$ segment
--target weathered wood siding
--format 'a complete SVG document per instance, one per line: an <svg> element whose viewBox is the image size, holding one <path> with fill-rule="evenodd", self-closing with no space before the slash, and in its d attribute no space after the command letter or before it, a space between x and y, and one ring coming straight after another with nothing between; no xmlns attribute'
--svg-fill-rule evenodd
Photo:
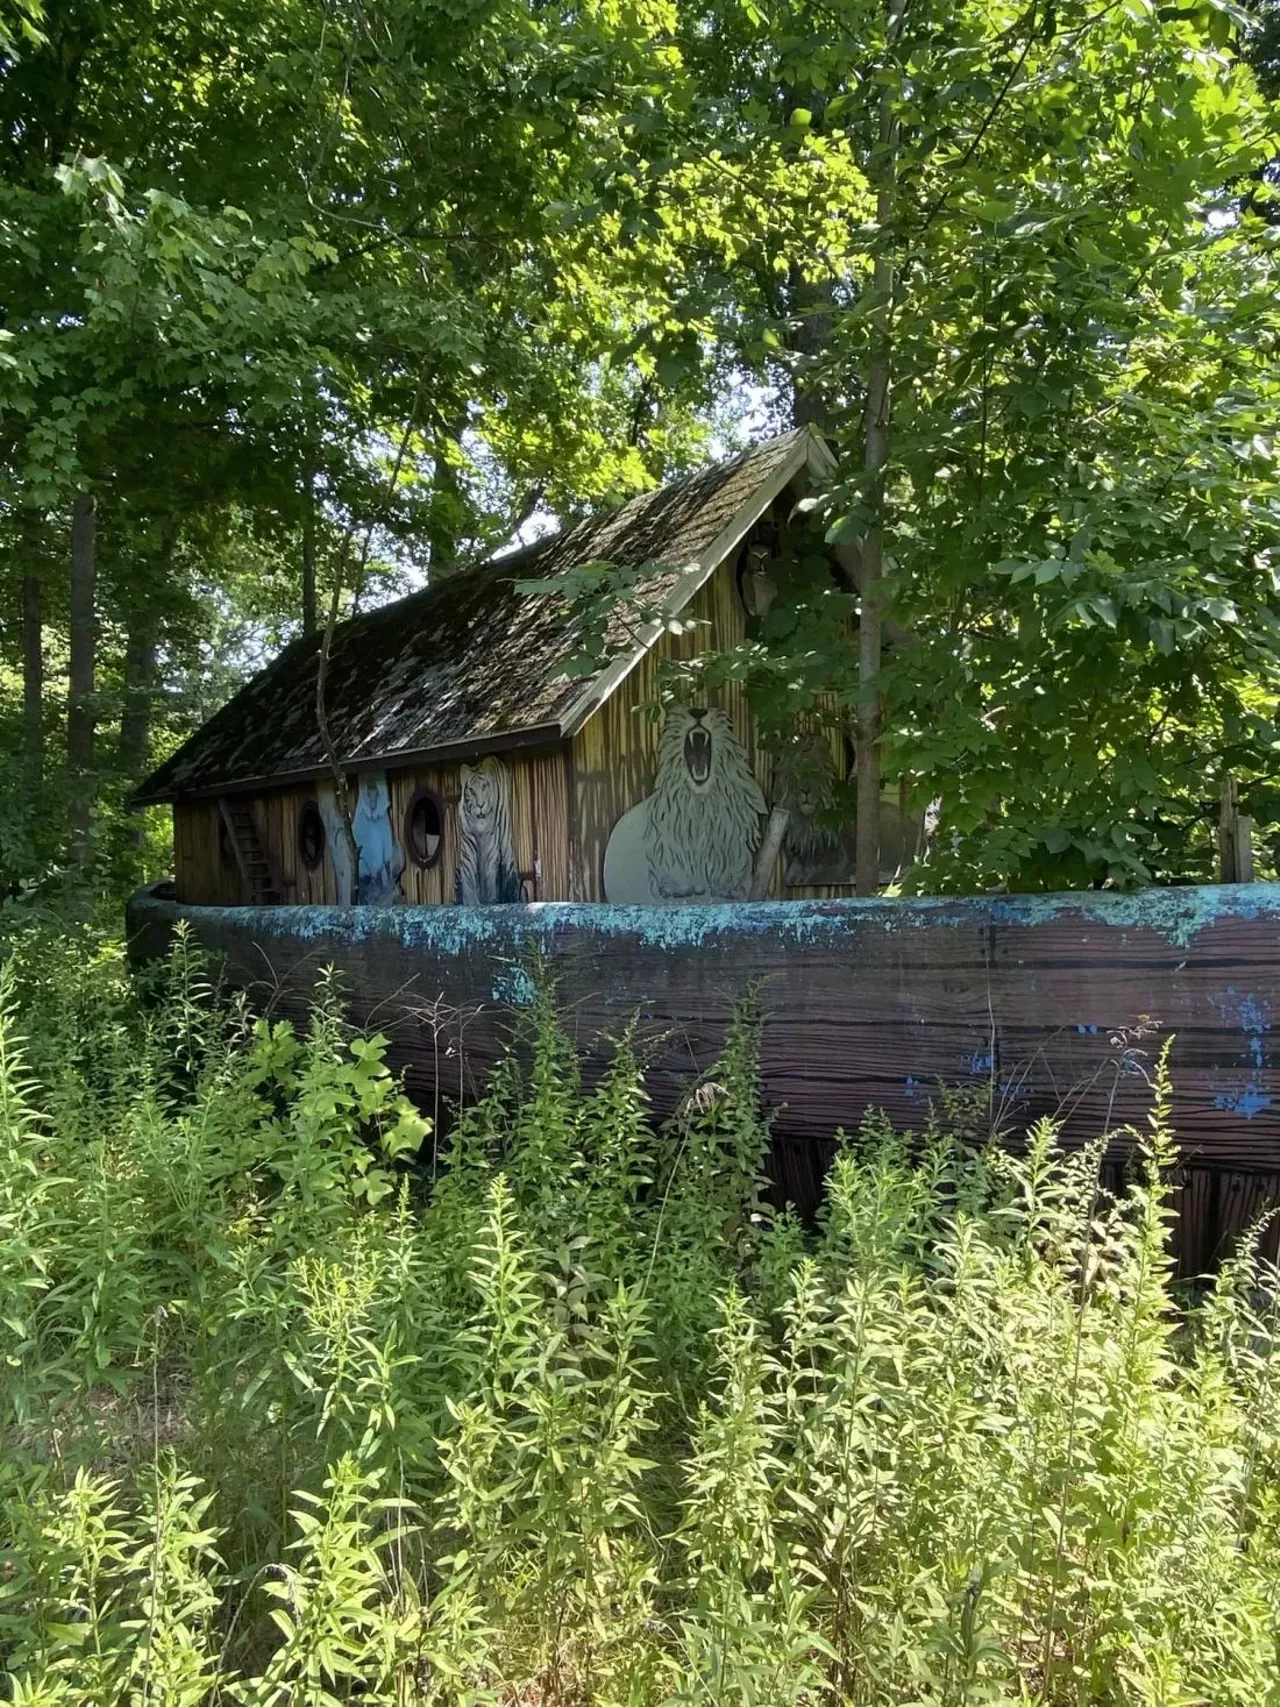
<svg viewBox="0 0 1280 1707"><path fill-rule="evenodd" d="M882 1107L899 1127L919 1129L938 1084L971 1086L994 1122L1016 1136L1041 1114L1059 1118L1068 1142L1084 1142L1110 1127L1146 1125L1153 1061L1171 1038L1175 1123L1185 1159L1183 1266L1195 1273L1280 1189L1280 1053L1272 1030L1280 1010L1280 885L1256 884L1109 894L654 908L591 906L452 908L185 908L143 895L131 906L130 933L140 952L156 952L176 918L186 917L201 940L226 954L239 981L264 987L284 1013L304 1014L318 963L332 961L344 971L360 1021L375 1013L415 1094L429 1110L480 1087L510 1033L512 1004L528 998L523 958L538 952L556 975L567 1024L597 1067L607 1052L601 1040L637 1013L656 1109L668 1113L696 1075L714 1062L734 1002L759 980L766 1010L761 1085L777 1131L776 1164L787 1194L810 1206L837 1127L855 1128L868 1108ZM1122 1134L1114 1142L1111 1165L1119 1166L1131 1141Z"/></svg>
<svg viewBox="0 0 1280 1707"><path fill-rule="evenodd" d="M254 800L253 810L260 840L284 902L305 905L334 905L340 901L329 847L316 869L309 871L300 856L298 842L299 819L304 805L316 795L310 785L274 791Z"/></svg>
<svg viewBox="0 0 1280 1707"><path fill-rule="evenodd" d="M661 723L657 710L663 666L736 645L745 637L745 614L736 588L736 552L706 582L683 613L694 625L677 635L665 634L589 720L572 743L575 875L572 900L603 901L603 860L609 837L618 820L651 791L656 773ZM705 702L726 711L752 759L757 778L768 797L770 783L770 761L757 747L754 724L742 689L737 683L708 688Z"/></svg>
<svg viewBox="0 0 1280 1707"><path fill-rule="evenodd" d="M238 870L229 848L224 860L220 832L220 814L217 801L176 802L173 809L174 859L176 893L179 899L190 903L220 906L237 906L247 901Z"/></svg>
<svg viewBox="0 0 1280 1707"><path fill-rule="evenodd" d="M665 634L562 749L500 755L511 773L514 844L530 899L603 902L603 861L609 838L619 819L653 790L661 726L659 695L664 666L736 646L746 637L747 620L737 586L737 550L708 579L684 612L689 624L680 634ZM298 853L298 817L315 786L305 785L266 792L251 801L258 834L285 902L329 905L339 901L330 849L315 872L306 869ZM457 864L460 763L388 771L394 832L402 840L404 815L413 793L421 786L433 788L445 807L445 843L441 859L426 872L408 863L400 883L405 900L422 905L453 902ZM179 899L196 904L236 904L242 900L236 863L219 855L217 802L178 802L175 806L175 866ZM731 683L707 688L702 698L727 713L746 749L766 800L772 795L772 762L757 742L755 726L741 685ZM849 885L786 886L787 899L829 899L853 893ZM782 897L782 860L772 874L768 895ZM832 733L833 759L841 763L844 742Z"/></svg>
<svg viewBox="0 0 1280 1707"><path fill-rule="evenodd" d="M513 843L530 900L569 900L568 764L566 751L558 750L502 755L511 777ZM260 841L286 905L335 905L340 901L330 846L315 871L308 870L299 853L298 828L303 805L316 797L314 787L306 785L267 792L249 801ZM223 858L217 800L178 801L174 808L175 890L180 901L195 905L236 906L246 901L234 857ZM405 813L415 792L424 785L436 793L445 809L442 857L426 871L407 860L399 883L405 900L417 906L453 902L458 855L457 807L460 789L460 764L402 769L388 773L392 825L397 841L402 843Z"/></svg>

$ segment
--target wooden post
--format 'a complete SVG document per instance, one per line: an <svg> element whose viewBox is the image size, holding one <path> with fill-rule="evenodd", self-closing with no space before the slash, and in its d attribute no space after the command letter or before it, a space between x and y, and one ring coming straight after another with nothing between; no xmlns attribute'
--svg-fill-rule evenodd
<svg viewBox="0 0 1280 1707"><path fill-rule="evenodd" d="M1252 843L1252 819L1240 814L1238 808L1238 786L1235 778L1228 773L1224 775L1221 787L1221 803L1219 827L1219 881L1223 883L1245 883L1254 881Z"/></svg>

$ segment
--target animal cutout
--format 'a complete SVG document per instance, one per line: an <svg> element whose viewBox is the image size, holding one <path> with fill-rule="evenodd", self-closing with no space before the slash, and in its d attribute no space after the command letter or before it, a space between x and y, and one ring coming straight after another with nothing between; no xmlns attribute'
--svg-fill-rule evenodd
<svg viewBox="0 0 1280 1707"><path fill-rule="evenodd" d="M461 766L461 794L459 808L459 859L455 890L457 900L466 906L518 902L525 899L515 855L511 829L510 780L506 766L497 757L489 756L476 766Z"/></svg>
<svg viewBox="0 0 1280 1707"><path fill-rule="evenodd" d="M829 738L815 731L801 734L774 758L772 778L773 803L786 809L789 815L783 846L783 880L788 886L842 881L854 870L855 844L853 823L834 828L826 819L834 801L838 778Z"/></svg>
<svg viewBox="0 0 1280 1707"><path fill-rule="evenodd" d="M608 901L638 904L743 900L748 892L766 804L745 749L728 716L718 708L681 708L669 711L662 730L653 792L619 819L611 835L604 859L604 890Z"/></svg>
<svg viewBox="0 0 1280 1707"><path fill-rule="evenodd" d="M334 871L337 897L344 905L354 897L350 859L343 826L342 816L332 784L322 783L317 786L317 800L325 830L326 846Z"/></svg>
<svg viewBox="0 0 1280 1707"><path fill-rule="evenodd" d="M352 827L359 854L357 890L356 899L360 905L386 905L402 899L398 880L406 862L396 841L391 819L390 800L387 779L384 773L366 772L361 776L357 800L352 820Z"/></svg>
<svg viewBox="0 0 1280 1707"><path fill-rule="evenodd" d="M783 848L785 886L792 887L835 887L853 885L856 867L856 828L852 818L833 825L830 820L835 801L838 776L829 738L815 731L804 734L774 760L772 788L774 803L787 809L789 816ZM879 883L893 883L920 857L930 832L926 814L904 813L898 788L886 788L880 798Z"/></svg>

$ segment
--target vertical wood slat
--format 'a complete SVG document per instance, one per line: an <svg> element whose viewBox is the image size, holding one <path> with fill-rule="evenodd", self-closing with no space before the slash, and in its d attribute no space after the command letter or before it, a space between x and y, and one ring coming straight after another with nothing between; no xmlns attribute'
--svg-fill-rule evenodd
<svg viewBox="0 0 1280 1707"><path fill-rule="evenodd" d="M1219 848L1219 880L1224 883L1245 883L1254 881L1252 838L1253 821L1239 812L1238 785L1235 777L1228 773L1222 779L1220 795Z"/></svg>
<svg viewBox="0 0 1280 1707"><path fill-rule="evenodd" d="M526 763L513 768L510 803L512 839L516 858L517 870L521 873L526 896L536 896L535 862L538 856L533 814L533 779L531 769Z"/></svg>
<svg viewBox="0 0 1280 1707"><path fill-rule="evenodd" d="M236 866L222 859L222 840L219 809L217 801L177 802L173 810L174 844L174 874L176 891L180 899L195 905L238 905L247 900Z"/></svg>
<svg viewBox="0 0 1280 1707"><path fill-rule="evenodd" d="M619 819L650 792L656 770L661 721L650 713L658 700L663 666L737 645L745 637L745 615L738 597L735 574L736 558L730 558L717 569L690 603L686 613L694 625L678 635L665 634L586 723L571 747L580 892L573 899L603 901L603 858L608 839ZM768 761L759 750L743 687L737 682L708 687L701 698L728 714L752 759L758 781L768 790ZM770 884L770 894L777 891L776 877Z"/></svg>
<svg viewBox="0 0 1280 1707"><path fill-rule="evenodd" d="M537 809L542 867L540 899L559 900L571 898L570 857L569 764L568 751L563 749L538 756L534 763L538 805Z"/></svg>
<svg viewBox="0 0 1280 1707"><path fill-rule="evenodd" d="M521 870L541 869L537 899L570 899L566 752L503 755L511 778L513 841ZM339 900L331 849L327 847L319 867L309 872L301 858L298 833L304 804L315 797L314 789L307 785L269 791L246 802L254 817L259 838L286 903L334 906ZM400 886L406 902L422 906L453 902L459 849L457 812L460 789L460 765L454 764L392 771L388 779L393 834L404 853L405 814L418 787L430 787L444 808L443 847L437 865L423 871L406 858ZM236 905L248 902L236 873L226 871L220 858L217 802L178 802L173 810L175 879L179 900L196 905Z"/></svg>
<svg viewBox="0 0 1280 1707"><path fill-rule="evenodd" d="M647 709L657 703L662 666L735 645L745 636L745 616L737 592L733 560L728 560L701 588L687 610L693 625L678 635L664 635L565 750L501 755L511 775L513 840L520 870L537 872L537 900L603 900L602 865L605 846L616 821L652 789L661 722ZM313 784L267 791L249 802L274 877L286 903L334 905L339 899L330 848L316 871L307 872L298 849L298 827L303 803L314 796ZM440 861L425 873L407 860L400 884L406 901L422 906L453 902L459 849L457 810L461 768L457 764L392 770L388 777L393 833L403 850L405 812L418 786L432 787L445 805L444 844ZM206 802L180 802L175 808L175 864L179 898L192 904L229 904L242 898L228 893L214 841L211 857L189 849L185 831L200 826ZM730 682L708 689L703 698L728 713L748 749L761 787L769 792L769 760L758 748L742 685ZM780 870L774 870L767 893L781 893Z"/></svg>

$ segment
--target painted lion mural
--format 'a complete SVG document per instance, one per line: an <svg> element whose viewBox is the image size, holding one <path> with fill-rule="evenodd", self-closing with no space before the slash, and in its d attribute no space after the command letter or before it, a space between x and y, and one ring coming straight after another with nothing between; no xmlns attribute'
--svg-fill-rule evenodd
<svg viewBox="0 0 1280 1707"><path fill-rule="evenodd" d="M816 731L801 734L775 757L771 783L774 803L788 809L789 817L783 846L785 886L852 886L856 867L856 828L851 815L844 823L830 823L838 779L829 737ZM889 785L881 795L879 879L883 883L895 881L921 856L937 816L935 808L926 814L904 812L898 788Z"/></svg>
<svg viewBox="0 0 1280 1707"><path fill-rule="evenodd" d="M854 870L854 840L852 823L838 830L825 821L834 801L837 776L829 739L817 732L806 732L773 757L772 799L790 813L784 841L784 883L791 885L840 881ZM838 876L817 875L834 871Z"/></svg>
<svg viewBox="0 0 1280 1707"><path fill-rule="evenodd" d="M617 821L604 858L604 887L607 900L626 903L691 902L744 899L748 892L766 804L743 745L727 715L717 708L679 708L668 713L661 732L654 791Z"/></svg>

